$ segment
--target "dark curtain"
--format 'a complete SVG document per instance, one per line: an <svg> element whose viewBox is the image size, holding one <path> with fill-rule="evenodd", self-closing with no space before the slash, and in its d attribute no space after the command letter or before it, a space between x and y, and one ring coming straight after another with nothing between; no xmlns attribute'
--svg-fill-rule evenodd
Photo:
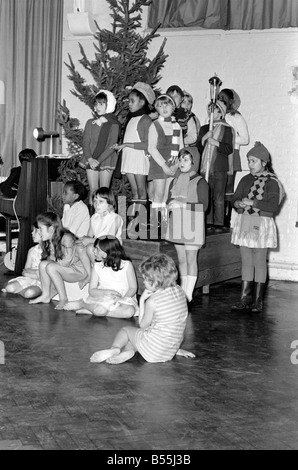
<svg viewBox="0 0 298 470"><path fill-rule="evenodd" d="M208 29L238 29L245 30L296 27L298 26L298 0L161 0L153 0L149 10L149 15L148 26L152 28L159 24L164 28L191 27L198 27Z"/></svg>
<svg viewBox="0 0 298 470"><path fill-rule="evenodd" d="M18 153L24 148L29 147L35 149L37 153L49 153L49 139L41 144L36 141L32 135L34 127L42 127L46 130L56 129L56 111L61 92L62 50L63 28L63 0L0 0L0 80L4 82L5 90L5 104L0 105L0 152L4 160L3 175L8 174L11 167L18 165ZM55 150L60 151L58 139L54 139Z"/></svg>

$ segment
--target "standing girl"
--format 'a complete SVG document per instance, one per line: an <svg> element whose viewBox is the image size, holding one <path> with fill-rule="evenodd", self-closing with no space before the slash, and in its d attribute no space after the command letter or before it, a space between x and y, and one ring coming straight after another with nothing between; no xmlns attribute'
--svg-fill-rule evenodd
<svg viewBox="0 0 298 470"><path fill-rule="evenodd" d="M197 116L192 112L193 102L193 98L188 92L184 91L184 95L183 100L180 107L184 108L187 114L187 130L184 136L184 147L191 147L194 149L192 153L194 157L194 170L199 173L200 161L201 157L196 146L201 125L199 120Z"/></svg>
<svg viewBox="0 0 298 470"><path fill-rule="evenodd" d="M215 104L214 113L214 126L213 130L209 130L209 124L201 127L198 140L198 150L202 156L201 169L201 174L205 176L210 162L210 171L207 177L211 193L209 209L207 215L207 221L208 229L220 233L223 231L224 226L225 204L225 192L228 175L233 173L233 132L231 127L225 122L226 106L224 102L217 100ZM211 116L211 104L209 104L208 109L209 116Z"/></svg>
<svg viewBox="0 0 298 470"><path fill-rule="evenodd" d="M64 306L64 310L75 310L79 313L93 314L96 316L103 316L119 318L130 318L137 312L138 308L136 297L137 287L137 282L135 272L132 263L126 255L122 246L117 238L110 235L96 238L94 245L95 262L92 271L89 289L89 297L85 300L80 300L76 302L70 302Z"/></svg>
<svg viewBox="0 0 298 470"><path fill-rule="evenodd" d="M198 266L197 261L198 251L204 243L205 239L205 212L208 208L209 194L209 187L204 178L199 175L195 170L194 158L192 153L193 147L187 147L189 148L180 150L178 158L179 163L178 167L180 171L177 177L171 183L169 188L168 203L168 207L169 213L166 240L175 244L175 248L177 253L181 286L185 293L188 301L191 301L198 274Z"/></svg>
<svg viewBox="0 0 298 470"><path fill-rule="evenodd" d="M95 190L102 186L109 187L118 157L113 145L117 143L120 131L120 124L117 118L113 113L116 106L116 100L113 94L107 90L100 90L95 97L95 112L98 117L94 118L88 120L85 127L83 137L83 156L82 163L86 169L87 176L89 187L89 202L92 206L92 196Z"/></svg>
<svg viewBox="0 0 298 470"><path fill-rule="evenodd" d="M267 274L267 256L268 248L277 248L277 231L273 215L279 210L284 194L283 187L272 170L270 154L265 146L260 142L256 142L254 147L247 154L250 173L242 178L231 201L238 212L235 221L232 236L232 243L240 246L242 265L242 285L240 302L233 306L231 310L240 311L246 311L251 308L251 312L261 312L263 308L263 298Z"/></svg>
<svg viewBox="0 0 298 470"><path fill-rule="evenodd" d="M225 103L227 107L226 118L225 116L226 121L234 130L235 134L233 156L233 173L228 176L225 199L226 200L225 219L225 226L230 228L232 206L230 202L231 198L234 193L234 187L236 174L241 171L240 147L248 145L250 140L247 123L242 115L238 110L240 106L241 102L240 98L234 90L230 89L222 89L219 94L219 99Z"/></svg>
<svg viewBox="0 0 298 470"><path fill-rule="evenodd" d="M173 115L175 108L175 101L169 96L164 94L159 96L156 100L155 107L159 115L158 119L151 124L149 131L149 142L148 149L151 156L148 180L152 182L152 209L154 220L158 221L160 211L165 213L166 209L166 201L169 183L176 173L178 165L178 155L179 151L183 146L183 139L181 127L176 121Z"/></svg>
<svg viewBox="0 0 298 470"><path fill-rule="evenodd" d="M122 150L122 158L121 173L126 174L131 187L133 202L139 201L141 203L146 204L147 198L147 177L149 170L148 145L148 132L152 121L149 115L151 111L149 107L155 100L155 95L153 90L150 85L142 82L137 82L133 87L129 95L129 112L126 125L123 143L119 145L113 145L116 150Z"/></svg>
<svg viewBox="0 0 298 470"><path fill-rule="evenodd" d="M19 294L25 298L31 299L40 295L41 293L41 284L39 278L39 265L41 260L42 250L42 243L38 227L37 222L34 222L32 229L32 237L33 241L36 245L29 249L27 256L26 263L22 274L23 275L9 281L5 288L2 289L3 292Z"/></svg>
<svg viewBox="0 0 298 470"><path fill-rule="evenodd" d="M83 258L78 255L76 247L76 242L77 238L73 233L62 227L59 217L55 213L47 212L37 216L37 222L43 244L42 260L39 266L39 272L41 283L42 294L35 299L30 301L29 304L45 303L49 303L58 292L59 302L55 308L61 311L68 300L65 288L65 281L72 283L79 282L82 288L86 283L86 278L89 282L91 268L89 260L87 256Z"/></svg>
<svg viewBox="0 0 298 470"><path fill-rule="evenodd" d="M188 313L185 295L181 288L176 283L178 273L174 261L165 254L155 254L140 264L140 270L144 279L145 289L140 299L139 328L130 326L122 328L117 334L110 349L98 351L90 358L91 362L101 362L105 361L111 364L117 364L125 362L134 356L137 350L146 361L153 363L170 361L176 355L187 357L195 357L192 353L179 349L183 340Z"/></svg>

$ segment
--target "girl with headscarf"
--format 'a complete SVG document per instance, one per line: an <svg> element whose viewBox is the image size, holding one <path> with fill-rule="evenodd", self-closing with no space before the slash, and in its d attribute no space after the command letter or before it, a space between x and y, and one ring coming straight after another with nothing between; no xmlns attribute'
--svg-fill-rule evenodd
<svg viewBox="0 0 298 470"><path fill-rule="evenodd" d="M117 143L120 131L120 124L114 112L116 105L116 100L113 94L107 90L100 90L95 97L95 104L94 108L97 118L92 118L87 121L84 131L83 138L83 157L82 162L86 169L89 188L89 203L92 207L92 194L100 187L110 187L113 172L116 166L118 156L116 150L112 147Z"/></svg>

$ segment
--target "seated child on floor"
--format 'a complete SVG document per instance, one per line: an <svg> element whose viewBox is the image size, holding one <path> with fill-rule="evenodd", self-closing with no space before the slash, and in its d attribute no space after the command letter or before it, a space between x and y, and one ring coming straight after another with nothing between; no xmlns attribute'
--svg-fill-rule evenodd
<svg viewBox="0 0 298 470"><path fill-rule="evenodd" d="M89 210L87 206L84 202L88 194L86 187L78 180L70 180L65 183L62 198L64 203L62 221L62 225L73 233L79 238L87 235L90 224L90 219Z"/></svg>
<svg viewBox="0 0 298 470"><path fill-rule="evenodd" d="M180 286L176 283L178 272L174 262L170 257L164 254L155 254L141 263L140 268L144 281L145 289L140 299L139 309L139 328L132 326L127 326L121 329L117 334L110 349L101 350L93 354L90 360L92 362L106 362L112 364L117 364L125 362L132 358L138 351L146 361L153 363L170 361L176 355L194 358L194 354L179 348L183 340L187 320L188 312L185 294Z"/></svg>
<svg viewBox="0 0 298 470"><path fill-rule="evenodd" d="M29 301L30 304L45 303L49 303L57 293L59 301L55 308L57 310L63 310L64 305L68 302L68 298L65 286L65 282L72 283L79 283L81 290L89 282L91 270L90 261L84 252L78 253L76 242L77 238L72 232L62 227L60 218L54 212L45 212L37 216L37 221L42 241L42 259L39 265L39 271L42 294L35 299Z"/></svg>
<svg viewBox="0 0 298 470"><path fill-rule="evenodd" d="M117 238L109 235L95 239L94 247L95 263L92 270L91 278L89 288L89 294L88 299L71 302L65 305L64 310L75 310L79 314L83 313L117 318L130 318L138 312L138 306L136 297L137 287L137 282L135 272L132 263L126 255L122 246Z"/></svg>
<svg viewBox="0 0 298 470"><path fill-rule="evenodd" d="M29 249L27 256L26 263L22 275L16 278L10 280L2 291L9 293L19 294L25 298L31 299L40 295L41 293L41 284L39 278L39 265L41 260L42 250L40 233L38 227L37 222L34 222L32 229L32 236L33 242L37 244Z"/></svg>

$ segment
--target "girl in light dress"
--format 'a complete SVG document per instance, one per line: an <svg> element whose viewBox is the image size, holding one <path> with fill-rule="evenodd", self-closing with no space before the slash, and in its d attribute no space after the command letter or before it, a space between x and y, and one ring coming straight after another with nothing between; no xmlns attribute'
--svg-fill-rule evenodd
<svg viewBox="0 0 298 470"><path fill-rule="evenodd" d="M30 304L49 303L54 296L58 294L59 301L55 308L61 311L68 300L65 288L65 282L74 283L79 282L82 289L89 280L90 263L87 256L84 257L79 255L76 243L77 237L67 229L63 228L59 217L54 212L46 212L37 216L37 222L42 242L42 252L41 261L39 265L39 275L41 283L42 294L34 299L29 301Z"/></svg>
<svg viewBox="0 0 298 470"><path fill-rule="evenodd" d="M130 318L138 312L138 306L136 297L137 287L137 282L135 272L132 263L126 255L122 246L117 238L110 235L95 239L94 250L95 262L92 271L89 289L89 296L76 302L69 302L64 308L64 310L75 310L79 314L92 314L96 316L103 316L119 318Z"/></svg>
<svg viewBox="0 0 298 470"><path fill-rule="evenodd" d="M90 220L90 225L87 236L81 237L77 244L80 252L85 251L93 265L95 261L94 252L94 243L95 239L104 236L110 235L118 238L121 243L122 238L123 220L115 211L117 207L116 200L112 190L106 187L102 187L95 191L93 195L93 203L95 211Z"/></svg>
<svg viewBox="0 0 298 470"><path fill-rule="evenodd" d="M149 107L155 101L155 94L151 86L143 82L137 82L133 87L129 95L129 112L126 124L125 132L122 144L117 144L113 147L118 151L122 150L122 158L121 173L126 174L131 187L132 195L132 202L146 203L147 199L147 178L150 164L148 156L148 132L152 121L149 115L151 111Z"/></svg>
<svg viewBox="0 0 298 470"><path fill-rule="evenodd" d="M95 363L105 361L110 364L118 364L128 361L138 351L146 361L153 363L170 361L174 356L195 357L193 353L180 349L184 336L188 312L186 300L184 292L176 282L178 274L174 261L168 256L164 254L156 254L141 263L140 270L144 279L145 289L140 299L139 308L139 328L132 326L125 326L117 334L110 349L101 350L93 354L90 361Z"/></svg>
<svg viewBox="0 0 298 470"><path fill-rule="evenodd" d="M34 298L41 295L41 285L39 277L39 265L41 260L42 250L42 242L37 222L34 222L32 229L32 237L33 241L36 245L29 249L24 269L21 276L10 280L7 284L2 290L2 292L12 293L15 294L19 294L25 298L30 299Z"/></svg>

